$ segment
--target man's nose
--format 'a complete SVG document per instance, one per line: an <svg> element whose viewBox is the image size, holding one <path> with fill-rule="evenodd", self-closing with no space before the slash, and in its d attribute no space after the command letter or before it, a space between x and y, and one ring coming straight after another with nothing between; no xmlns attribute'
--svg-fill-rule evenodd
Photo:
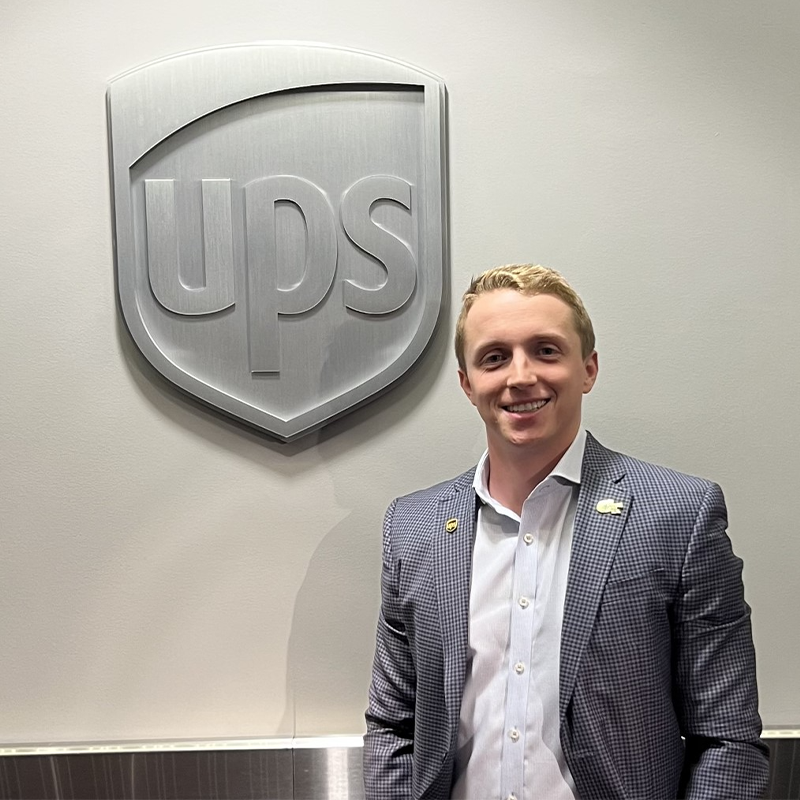
<svg viewBox="0 0 800 800"><path fill-rule="evenodd" d="M514 356L511 362L509 374L509 385L514 386L528 386L536 383L538 379L536 373L535 363L525 354L520 354Z"/></svg>

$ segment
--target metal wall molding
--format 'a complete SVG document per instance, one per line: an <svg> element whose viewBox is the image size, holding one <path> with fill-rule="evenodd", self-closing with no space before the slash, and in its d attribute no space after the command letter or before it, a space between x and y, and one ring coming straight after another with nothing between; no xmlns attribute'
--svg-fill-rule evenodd
<svg viewBox="0 0 800 800"><path fill-rule="evenodd" d="M207 741L135 742L62 745L22 745L0 749L0 800L364 800L360 737L328 737L324 738ZM764 800L800 800L800 730L764 731L771 752L771 779Z"/></svg>
<svg viewBox="0 0 800 800"><path fill-rule="evenodd" d="M346 737L221 740L18 745L0 748L0 800L325 800L361 800L364 796L361 762L361 737Z"/></svg>
<svg viewBox="0 0 800 800"><path fill-rule="evenodd" d="M798 800L800 796L800 730L786 731L783 735L770 737L769 732L765 732L765 740L769 746L771 755L770 764L770 781L767 791L764 796L767 800Z"/></svg>

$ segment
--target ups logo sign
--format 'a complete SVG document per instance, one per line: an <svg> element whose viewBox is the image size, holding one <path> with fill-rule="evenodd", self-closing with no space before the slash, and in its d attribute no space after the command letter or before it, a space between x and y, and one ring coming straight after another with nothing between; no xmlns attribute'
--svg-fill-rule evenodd
<svg viewBox="0 0 800 800"><path fill-rule="evenodd" d="M166 378L200 400L286 441L315 429L383 391L406 372L423 351L434 330L441 304L445 263L444 133L445 89L438 79L407 65L368 54L319 46L255 45L211 49L165 59L125 73L110 83L108 96L119 301L126 324L139 349Z"/></svg>

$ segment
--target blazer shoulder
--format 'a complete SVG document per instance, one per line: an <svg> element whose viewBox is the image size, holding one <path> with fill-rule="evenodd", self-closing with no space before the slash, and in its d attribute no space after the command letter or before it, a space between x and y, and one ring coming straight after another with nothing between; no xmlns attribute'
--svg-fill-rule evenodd
<svg viewBox="0 0 800 800"><path fill-rule="evenodd" d="M720 491L718 485L713 481L650 462L607 448L591 437L587 442L584 460L584 468L594 473L607 473L615 480L625 479L629 486L641 491L672 494L702 496L711 491Z"/></svg>
<svg viewBox="0 0 800 800"><path fill-rule="evenodd" d="M426 553L445 519L451 517L460 518L467 524L463 530L471 530L476 506L476 497L472 487L474 469L455 478L395 499L390 506L384 521L384 534L392 544L392 549L407 558L421 547Z"/></svg>
<svg viewBox="0 0 800 800"><path fill-rule="evenodd" d="M475 466L469 470L456 477L397 498L394 502L396 506L411 509L422 508L453 500L457 498L464 492L472 489L475 472Z"/></svg>

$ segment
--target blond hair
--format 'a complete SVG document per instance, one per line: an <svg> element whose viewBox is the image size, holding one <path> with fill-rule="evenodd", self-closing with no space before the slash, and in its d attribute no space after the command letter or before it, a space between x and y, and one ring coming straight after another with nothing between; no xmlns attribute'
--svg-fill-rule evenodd
<svg viewBox="0 0 800 800"><path fill-rule="evenodd" d="M582 357L587 358L595 349L595 336L591 320L580 298L562 275L556 271L540 265L524 264L512 264L492 268L473 278L462 299L462 306L457 322L454 342L456 355L460 369L466 371L464 352L465 346L465 325L468 312L477 298L487 292L500 289L512 289L526 295L546 294L555 296L567 304L572 311L575 327L581 343Z"/></svg>

